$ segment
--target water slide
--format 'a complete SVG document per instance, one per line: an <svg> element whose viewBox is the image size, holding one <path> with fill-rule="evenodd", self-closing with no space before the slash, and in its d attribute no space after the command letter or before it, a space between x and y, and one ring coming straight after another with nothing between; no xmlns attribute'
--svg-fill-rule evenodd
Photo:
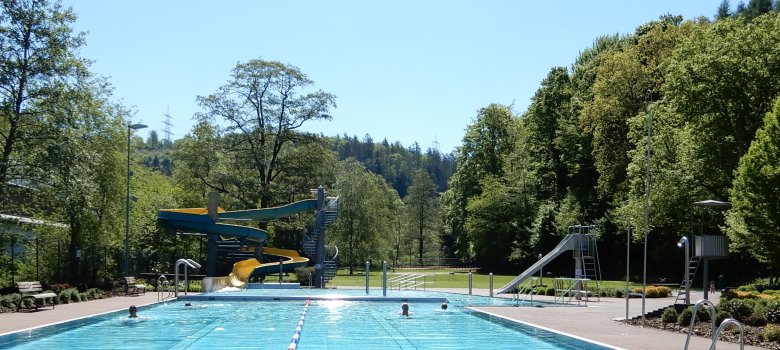
<svg viewBox="0 0 780 350"><path fill-rule="evenodd" d="M536 274L541 269L563 253L567 251L575 249L579 240L582 235L572 234L567 234L555 248L511 281L499 289L498 289L496 293L508 293L519 285L528 278Z"/></svg>
<svg viewBox="0 0 780 350"><path fill-rule="evenodd" d="M270 208L232 211L225 211L221 208L217 208L217 220L212 219L207 208L163 209L158 211L158 222L163 226L172 230L184 232L194 232L206 234L217 234L221 236L243 239L254 242L260 247L267 239L269 234L262 229L241 225L225 223L231 221L239 222L254 221L261 221L290 216L305 211L316 209L317 199L309 199L296 202L283 206ZM242 287L250 277L257 277L279 272L279 261L282 260L282 271L287 272L293 271L298 267L307 266L309 259L299 256L298 251L263 247L263 256L271 262L262 263L253 258L239 261L234 264L233 270L228 277L230 284L235 287Z"/></svg>

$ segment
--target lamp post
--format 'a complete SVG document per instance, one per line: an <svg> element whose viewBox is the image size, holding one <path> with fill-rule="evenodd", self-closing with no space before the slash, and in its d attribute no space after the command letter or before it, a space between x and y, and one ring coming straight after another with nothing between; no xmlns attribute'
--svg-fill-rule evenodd
<svg viewBox="0 0 780 350"><path fill-rule="evenodd" d="M645 230L644 235L643 269L642 305L642 325L644 326L646 318L645 315L645 304L647 268L647 248L649 231L650 191L650 169L652 141L652 111L649 106L652 91L648 90L648 115L647 119L646 160L645 194L644 219Z"/></svg>
<svg viewBox="0 0 780 350"><path fill-rule="evenodd" d="M689 257L689 241L687 237L683 236L676 245L679 247L684 247L685 251L685 273L684 277L685 289L685 305L690 304L690 289L689 291L690 284L689 277L690 279L689 272L690 265L689 262L690 258Z"/></svg>
<svg viewBox="0 0 780 350"><path fill-rule="evenodd" d="M130 157L131 135L133 130L136 130L146 128L147 126L143 124L127 124L127 163L126 202L126 218L124 248L124 275L125 277L129 276L129 236L130 214L130 179L132 175L130 167Z"/></svg>

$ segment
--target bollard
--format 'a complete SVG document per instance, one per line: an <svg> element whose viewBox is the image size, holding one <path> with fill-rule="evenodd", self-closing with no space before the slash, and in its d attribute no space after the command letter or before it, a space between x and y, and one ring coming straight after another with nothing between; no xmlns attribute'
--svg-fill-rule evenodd
<svg viewBox="0 0 780 350"><path fill-rule="evenodd" d="M493 272L489 273L489 293L490 297L493 297Z"/></svg>
<svg viewBox="0 0 780 350"><path fill-rule="evenodd" d="M369 274L370 262L365 262L365 291L368 296L369 293Z"/></svg>
<svg viewBox="0 0 780 350"><path fill-rule="evenodd" d="M387 262L385 261L383 261L383 296L386 296L387 282Z"/></svg>
<svg viewBox="0 0 780 350"><path fill-rule="evenodd" d="M280 259L279 262L279 284L282 284L283 280L283 260Z"/></svg>
<svg viewBox="0 0 780 350"><path fill-rule="evenodd" d="M310 289L313 288L312 281L312 274L313 273L309 272L308 281L308 285Z"/></svg>
<svg viewBox="0 0 780 350"><path fill-rule="evenodd" d="M469 272L468 275L468 283L469 295L472 295L472 272Z"/></svg>

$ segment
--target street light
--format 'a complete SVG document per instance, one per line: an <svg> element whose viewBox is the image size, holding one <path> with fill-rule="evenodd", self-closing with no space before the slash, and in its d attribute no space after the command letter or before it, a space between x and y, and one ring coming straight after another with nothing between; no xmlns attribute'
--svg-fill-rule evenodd
<svg viewBox="0 0 780 350"><path fill-rule="evenodd" d="M147 127L147 125L141 124L127 124L127 177L126 188L127 192L126 201L126 225L125 230L124 253L124 275L125 277L129 276L129 236L130 214L130 202L131 198L130 191L130 179L132 175L130 168L130 157L131 135L133 130L143 129Z"/></svg>
<svg viewBox="0 0 780 350"><path fill-rule="evenodd" d="M690 261L689 254L689 241L687 237L684 236L678 241L677 246L685 249L685 273L684 277L685 289L685 303L686 305L690 304L690 289L689 291L690 284L690 280L689 270L690 266L689 259Z"/></svg>

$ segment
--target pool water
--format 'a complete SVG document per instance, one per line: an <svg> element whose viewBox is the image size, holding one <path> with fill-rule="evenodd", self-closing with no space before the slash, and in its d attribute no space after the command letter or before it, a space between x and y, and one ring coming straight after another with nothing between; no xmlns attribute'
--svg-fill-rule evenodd
<svg viewBox="0 0 780 350"><path fill-rule="evenodd" d="M193 306L185 306L183 300L139 308L138 319L128 319L126 312L118 312L47 327L0 336L0 348L27 349L71 348L88 349L217 349L221 348L242 349L287 349L304 308L306 301L256 301L228 302L192 301ZM438 303L410 303L411 317L401 317L399 303L383 302L331 300L316 300L309 303L297 347L301 350L336 349L609 349L605 347L524 325L497 319L466 308L463 298L471 302L496 299L453 295L449 308L444 312Z"/></svg>

